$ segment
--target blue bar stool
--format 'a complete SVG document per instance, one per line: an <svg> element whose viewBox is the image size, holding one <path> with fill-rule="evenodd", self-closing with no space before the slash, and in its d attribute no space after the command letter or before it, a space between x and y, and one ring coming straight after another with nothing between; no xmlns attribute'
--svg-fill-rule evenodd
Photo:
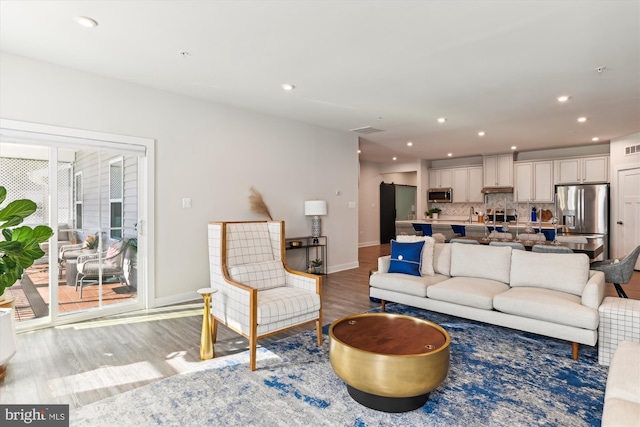
<svg viewBox="0 0 640 427"><path fill-rule="evenodd" d="M466 235L466 230L464 225L451 225L453 232L460 235L460 237L465 237Z"/></svg>

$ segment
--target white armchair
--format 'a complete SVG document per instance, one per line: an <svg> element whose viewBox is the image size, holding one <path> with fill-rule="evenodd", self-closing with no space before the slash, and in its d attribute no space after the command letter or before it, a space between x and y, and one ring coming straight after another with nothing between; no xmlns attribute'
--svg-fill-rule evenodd
<svg viewBox="0 0 640 427"><path fill-rule="evenodd" d="M250 358L250 369L255 371L257 341L262 338L315 321L318 345L322 345L321 277L314 275L290 270L285 261L284 222L280 221L239 222L209 222L208 229L211 286L219 291L212 295L211 310L213 319L212 332L214 343L216 339L218 321L249 340Z"/></svg>

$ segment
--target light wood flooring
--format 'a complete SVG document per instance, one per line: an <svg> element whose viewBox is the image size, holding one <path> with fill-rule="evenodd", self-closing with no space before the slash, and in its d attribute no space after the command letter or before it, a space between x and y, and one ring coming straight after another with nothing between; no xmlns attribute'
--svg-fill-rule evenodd
<svg viewBox="0 0 640 427"><path fill-rule="evenodd" d="M72 409L81 406L196 368L207 362L199 361L199 343L202 314L201 302L117 316L19 334L17 354L10 360L6 377L0 381L0 403L68 403ZM359 249L359 268L328 275L323 280L323 323L330 323L345 315L366 311L378 305L368 300L368 273L377 268L377 256L390 254L389 245L381 245ZM217 357L247 350L247 340L220 325L215 349ZM636 272L630 284L624 287L631 298L640 299L640 273ZM311 325L261 340L260 345L305 330L314 329ZM616 296L612 286L607 284L607 295Z"/></svg>

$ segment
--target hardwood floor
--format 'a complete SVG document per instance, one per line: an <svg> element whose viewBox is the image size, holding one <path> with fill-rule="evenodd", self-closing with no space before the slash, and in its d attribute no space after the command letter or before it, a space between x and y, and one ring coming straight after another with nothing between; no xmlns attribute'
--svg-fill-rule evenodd
<svg viewBox="0 0 640 427"><path fill-rule="evenodd" d="M207 362L199 361L199 345L202 310L202 302L196 301L192 303L117 316L19 334L17 354L10 360L6 377L0 381L0 403L68 403L72 409L198 367ZM377 269L377 256L390 254L389 244L363 248L359 250L359 268L332 274L325 276L323 287L323 324L330 323L345 315L366 311L378 305L368 299L368 271ZM220 325L215 346L216 357L247 350L247 340ZM630 298L640 299L640 272L635 272L631 284L624 286ZM314 329L311 325L261 340L260 345L306 330ZM607 284L606 295L617 296L612 285Z"/></svg>

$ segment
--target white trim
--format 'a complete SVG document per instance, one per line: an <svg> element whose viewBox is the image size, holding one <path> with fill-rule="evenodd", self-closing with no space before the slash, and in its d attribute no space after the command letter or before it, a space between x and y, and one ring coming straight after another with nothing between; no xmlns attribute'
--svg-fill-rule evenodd
<svg viewBox="0 0 640 427"><path fill-rule="evenodd" d="M338 265L336 265L332 266L327 269L327 273L334 273L342 271L354 269L359 267L359 262L353 262L344 264Z"/></svg>
<svg viewBox="0 0 640 427"><path fill-rule="evenodd" d="M160 307L173 305L182 303L190 301L195 301L202 300L202 297L195 291L190 292L159 298L154 301L153 307ZM204 284L203 286L208 287L208 284Z"/></svg>
<svg viewBox="0 0 640 427"><path fill-rule="evenodd" d="M375 246L380 245L380 241L371 241L367 242L360 242L358 245L359 248L366 247Z"/></svg>

